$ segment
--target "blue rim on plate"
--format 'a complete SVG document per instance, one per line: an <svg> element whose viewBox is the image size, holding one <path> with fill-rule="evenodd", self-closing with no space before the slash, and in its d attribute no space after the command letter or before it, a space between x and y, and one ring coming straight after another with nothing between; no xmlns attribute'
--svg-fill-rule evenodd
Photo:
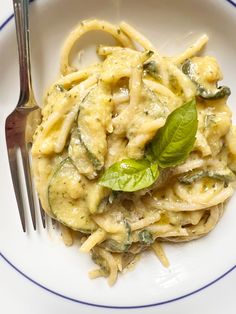
<svg viewBox="0 0 236 314"><path fill-rule="evenodd" d="M182 295L178 297L167 300L160 302L149 304L134 306L115 306L102 304L98 304L82 301L59 293L55 291L50 289L31 278L14 265L10 260L0 252L0 257L10 266L21 275L32 283L45 290L53 294L69 301L71 301L82 304L83 305L87 305L100 308L121 309L138 309L142 308L158 306L174 302L185 298L195 294L209 287L217 282L236 269L236 265L235 265L227 271L217 278L209 283L189 293ZM11 21L14 15L12 13L0 26L0 31ZM236 3L232 0L224 0L226 1L232 5L236 8ZM31 3L35 0L30 0Z"/></svg>

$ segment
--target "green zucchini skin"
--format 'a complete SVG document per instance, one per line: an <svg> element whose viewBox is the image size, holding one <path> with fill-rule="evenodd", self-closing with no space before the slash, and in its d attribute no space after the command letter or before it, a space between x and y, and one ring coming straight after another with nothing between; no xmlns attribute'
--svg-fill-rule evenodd
<svg viewBox="0 0 236 314"><path fill-rule="evenodd" d="M104 203L103 202L108 198L111 192L110 189L104 188L106 187L101 186L94 182L93 183L88 191L87 198L87 205L91 214L99 214L104 212L105 210L106 212L106 207L101 205Z"/></svg>
<svg viewBox="0 0 236 314"><path fill-rule="evenodd" d="M213 93L210 91L201 86L199 86L198 89L198 96L202 97L200 98L211 100L215 100L230 96L231 95L231 91L229 87L225 86L221 86L217 88L217 92L215 93Z"/></svg>
<svg viewBox="0 0 236 314"><path fill-rule="evenodd" d="M93 165L95 173L99 171L103 168L105 158L107 151L107 142L106 138L107 134L107 130L111 122L112 115L113 105L111 101L111 91L106 84L99 83L94 87L93 87L84 99L80 105L78 116L78 121L77 121L79 137L82 144L86 150L87 157Z"/></svg>
<svg viewBox="0 0 236 314"><path fill-rule="evenodd" d="M89 210L87 206L86 182L84 177L80 175L77 169L69 157L62 161L52 177L48 189L48 199L51 210L55 217L58 221L72 229L80 231L86 233L90 233L97 228L96 224L91 220ZM72 190L76 192L79 195L73 195Z"/></svg>
<svg viewBox="0 0 236 314"><path fill-rule="evenodd" d="M197 90L197 96L207 100L215 100L230 96L231 92L230 88L226 86L222 86L218 87L216 85L216 90L217 91L213 92L205 87L197 81L197 76L194 69L194 65L192 61L188 59L183 63L182 68L182 72L186 75L196 84Z"/></svg>
<svg viewBox="0 0 236 314"><path fill-rule="evenodd" d="M71 159L72 159L73 163L81 174L85 175L88 179L92 179L96 178L97 175L92 163L88 156L86 147L85 147L83 142L81 140L80 134L78 128L76 128L78 127L74 128L71 134L70 145L69 143L68 154Z"/></svg>
<svg viewBox="0 0 236 314"><path fill-rule="evenodd" d="M99 250L95 247L96 248L93 248L91 253L91 257L94 263L98 265L104 273L105 274L108 276L109 272L109 267L105 259L99 254Z"/></svg>
<svg viewBox="0 0 236 314"><path fill-rule="evenodd" d="M132 243L131 238L131 229L129 223L125 220L124 219L125 236L124 240L120 242L113 239L108 239L103 242L100 246L105 248L107 250L113 252L121 253L122 252L127 252L130 247Z"/></svg>
<svg viewBox="0 0 236 314"><path fill-rule="evenodd" d="M227 183L235 181L236 177L232 171L228 168L226 169L221 171L213 170L203 170L191 171L186 174L182 175L183 176L178 177L179 182L189 185L202 178L211 178L216 179L223 182Z"/></svg>

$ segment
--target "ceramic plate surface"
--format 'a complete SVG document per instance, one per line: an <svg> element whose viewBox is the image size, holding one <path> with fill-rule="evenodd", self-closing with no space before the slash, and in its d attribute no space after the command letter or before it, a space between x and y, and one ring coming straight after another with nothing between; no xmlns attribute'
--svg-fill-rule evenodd
<svg viewBox="0 0 236 314"><path fill-rule="evenodd" d="M88 255L80 253L77 245L70 248L64 246L57 231L50 228L47 232L40 227L38 232L33 232L29 223L27 234L22 233L9 171L5 144L4 125L5 119L17 103L19 86L15 31L13 20L1 26L0 37L0 71L1 75L0 88L0 149L1 153L0 174L0 194L2 215L0 221L0 251L3 259L34 283L65 298L90 306L113 308L135 308L156 306L184 298L209 286L234 269L236 264L235 240L236 236L236 194L232 197L222 218L214 231L204 238L189 243L174 245L164 245L171 265L168 269L163 268L154 255L146 253L133 271L120 276L114 287L110 288L104 279L90 280L87 274L94 266ZM224 0L147 0L143 1L131 0L67 0L35 0L30 6L31 39L34 89L38 103L42 102L43 91L57 78L59 71L59 60L61 45L68 34L82 19L93 18L104 19L114 23L124 20L134 26L154 43L162 55L173 55L179 53L204 33L209 34L210 40L204 53L217 57L224 74L223 84L231 87L232 94L228 100L236 123L236 42L235 38L236 22L236 6L233 2ZM84 37L79 46L86 50L82 65L95 60L95 50L98 43L110 42L111 38L96 31Z"/></svg>

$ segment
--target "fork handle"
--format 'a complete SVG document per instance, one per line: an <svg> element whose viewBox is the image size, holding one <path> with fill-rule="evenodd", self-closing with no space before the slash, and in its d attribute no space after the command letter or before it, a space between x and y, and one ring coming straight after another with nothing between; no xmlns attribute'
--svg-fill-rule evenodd
<svg viewBox="0 0 236 314"><path fill-rule="evenodd" d="M27 107L31 106L35 103L31 80L31 69L30 58L29 35L29 21L28 14L29 0L13 0L14 13L15 17L16 32L18 47L19 64L20 80L20 95L17 107L23 107L27 106Z"/></svg>

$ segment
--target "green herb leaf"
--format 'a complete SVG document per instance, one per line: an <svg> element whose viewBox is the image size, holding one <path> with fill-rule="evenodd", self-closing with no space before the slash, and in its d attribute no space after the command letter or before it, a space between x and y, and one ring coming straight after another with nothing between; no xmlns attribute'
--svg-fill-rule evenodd
<svg viewBox="0 0 236 314"><path fill-rule="evenodd" d="M191 151L193 147L197 130L198 123L197 116L196 103L195 98L187 103L173 111L168 117L165 124L157 133L150 145L148 149L149 161L152 154L152 158L155 159L159 165L159 166L163 168L175 166L179 164L185 160ZM152 153L150 155L150 149Z"/></svg>
<svg viewBox="0 0 236 314"><path fill-rule="evenodd" d="M111 167L107 169L101 178L99 183L103 186L111 189L117 191L122 191L131 192L139 190L147 187L153 184L157 179L159 174L158 167L157 163L152 163L147 160L142 160L126 159L112 165Z"/></svg>

